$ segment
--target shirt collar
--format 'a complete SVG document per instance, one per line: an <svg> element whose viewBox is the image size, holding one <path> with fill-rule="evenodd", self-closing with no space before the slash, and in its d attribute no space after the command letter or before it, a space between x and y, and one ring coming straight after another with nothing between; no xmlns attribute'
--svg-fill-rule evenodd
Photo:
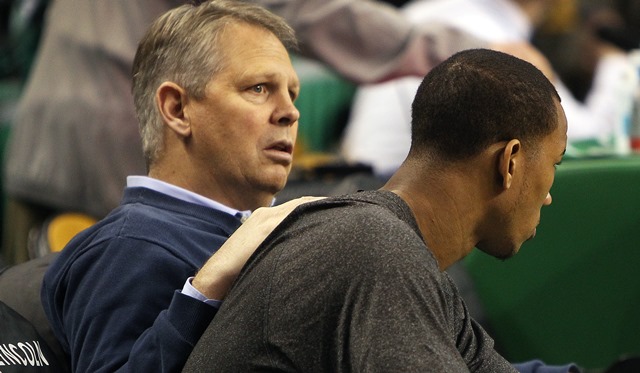
<svg viewBox="0 0 640 373"><path fill-rule="evenodd" d="M168 183L163 181L146 176L127 176L127 187L144 187L170 196L184 201L208 207L236 216L243 222L250 216L251 212L250 210L246 210L242 211L232 208L188 190Z"/></svg>

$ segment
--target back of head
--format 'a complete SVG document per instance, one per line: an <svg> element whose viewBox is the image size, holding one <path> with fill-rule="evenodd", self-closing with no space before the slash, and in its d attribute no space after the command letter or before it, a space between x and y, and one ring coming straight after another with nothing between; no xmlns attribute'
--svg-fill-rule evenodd
<svg viewBox="0 0 640 373"><path fill-rule="evenodd" d="M534 144L554 130L557 124L557 110L554 101L560 99L555 89L542 72L529 63L505 53L484 49L473 49L459 52L432 69L422 81L412 105L412 139L410 155L449 161L464 160L478 154L492 144L517 138L524 144Z"/></svg>
<svg viewBox="0 0 640 373"><path fill-rule="evenodd" d="M211 0L195 4L187 4L171 10L160 17L151 25L139 44L133 64L133 82L132 91L142 139L144 154L148 165L156 159L163 145L162 136L163 122L154 100L156 90L162 82L171 81L183 87L189 96L197 100L204 98L206 85L216 73L224 69L224 53L219 46L219 42L225 33L226 26L233 23L244 23L262 28L274 34L288 50L297 48L295 33L282 18L257 5L242 1L226 0Z"/></svg>

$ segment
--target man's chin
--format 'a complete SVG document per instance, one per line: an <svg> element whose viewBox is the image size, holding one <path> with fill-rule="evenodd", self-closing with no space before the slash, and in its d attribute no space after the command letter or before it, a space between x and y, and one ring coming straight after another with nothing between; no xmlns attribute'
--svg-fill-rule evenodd
<svg viewBox="0 0 640 373"><path fill-rule="evenodd" d="M266 197L264 198L270 200L268 205L272 205L272 203L278 204L285 201L281 199L287 197L279 197L280 192L284 189L284 183L279 185L274 184L268 185L269 186L264 185L260 192Z"/></svg>
<svg viewBox="0 0 640 373"><path fill-rule="evenodd" d="M519 251L519 247L505 254L496 255L495 257L500 260L505 261L515 256L518 252Z"/></svg>
<svg viewBox="0 0 640 373"><path fill-rule="evenodd" d="M519 245L515 247L506 248L504 247L499 250L486 250L480 247L477 248L483 251L483 252L500 260L506 260L516 255L520 249L521 245Z"/></svg>
<svg viewBox="0 0 640 373"><path fill-rule="evenodd" d="M285 186L287 182L289 175L289 169L280 167L265 171L264 176L261 181L260 179L254 186L258 187L263 190L275 194L281 191Z"/></svg>

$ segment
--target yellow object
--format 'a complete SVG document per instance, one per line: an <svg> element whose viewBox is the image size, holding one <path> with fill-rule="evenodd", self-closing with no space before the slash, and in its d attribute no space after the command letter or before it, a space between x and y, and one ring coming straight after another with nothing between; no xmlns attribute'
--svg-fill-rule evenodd
<svg viewBox="0 0 640 373"><path fill-rule="evenodd" d="M47 240L49 244L50 252L56 252L61 251L70 240L78 233L94 224L97 220L90 216L79 213L64 213L55 217L49 224L47 231Z"/></svg>
<svg viewBox="0 0 640 373"><path fill-rule="evenodd" d="M563 34L572 31L578 24L578 0L555 0L552 4L543 23L539 28L542 33L549 34Z"/></svg>

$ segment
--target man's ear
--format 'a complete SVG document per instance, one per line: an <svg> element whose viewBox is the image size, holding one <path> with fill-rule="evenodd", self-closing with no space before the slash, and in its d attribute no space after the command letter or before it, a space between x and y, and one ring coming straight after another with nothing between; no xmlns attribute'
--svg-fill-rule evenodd
<svg viewBox="0 0 640 373"><path fill-rule="evenodd" d="M521 145L520 141L516 139L512 139L506 143L499 156L498 172L502 179L502 187L505 189L509 189L512 183L513 178L517 168L520 164Z"/></svg>
<svg viewBox="0 0 640 373"><path fill-rule="evenodd" d="M166 124L175 132L180 136L185 137L189 136L191 133L191 128L188 118L185 114L184 108L187 103L188 99L186 91L178 85L172 82L163 82L157 89L155 97L159 110Z"/></svg>

